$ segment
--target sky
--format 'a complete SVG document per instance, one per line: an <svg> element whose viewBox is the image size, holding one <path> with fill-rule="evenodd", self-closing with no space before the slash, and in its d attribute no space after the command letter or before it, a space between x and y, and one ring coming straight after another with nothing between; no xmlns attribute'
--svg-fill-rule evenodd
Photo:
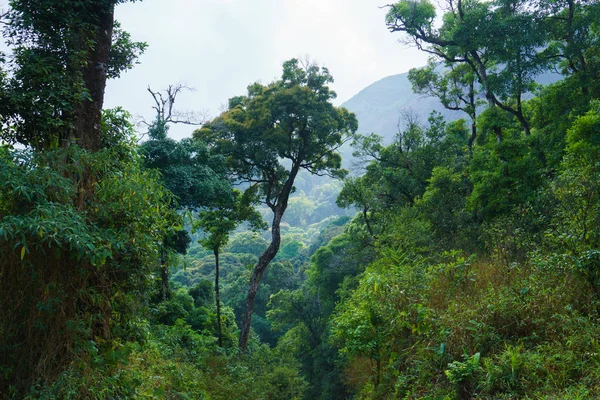
<svg viewBox="0 0 600 400"><path fill-rule="evenodd" d="M266 84L280 77L283 62L292 58L308 57L329 69L335 80L331 86L337 93L336 106L341 104L370 84L387 76L402 73L426 63L427 56L416 49L399 43L400 34L388 32L384 22L386 0L145 0L120 4L116 7L116 18L135 41L145 41L148 45L147 51L138 59L140 63L117 79L109 81L106 89L105 108L120 106L132 113L136 118L151 121L153 117L152 105L153 101L146 89L149 85L155 92L173 84L184 84L195 89L178 95L175 108L181 111L205 112L211 119L217 116L231 97L245 94L247 86L257 81ZM177 140L190 135L195 128L185 125L171 126L170 135ZM0 10L6 9L7 0L0 0ZM140 135L146 130L139 126Z"/></svg>
<svg viewBox="0 0 600 400"><path fill-rule="evenodd" d="M257 81L266 84L280 77L282 64L287 59L309 57L329 69L335 80L331 87L339 94L335 102L339 105L373 82L390 75L406 72L411 68L424 65L427 57L416 49L399 43L399 35L388 32L384 22L385 10L378 8L386 1L368 0L146 0L142 2L127 3L117 6L116 17L124 29L130 32L133 40L147 42L149 47L139 60L140 64L116 80L109 81L106 92L105 107L122 106L139 118L152 119L152 99L146 88L161 90L172 84L183 83L195 90L179 95L175 106L180 110L206 112L212 118L217 116L231 97L245 94L248 85ZM191 135L194 127L179 125L170 127L170 136L178 139Z"/></svg>

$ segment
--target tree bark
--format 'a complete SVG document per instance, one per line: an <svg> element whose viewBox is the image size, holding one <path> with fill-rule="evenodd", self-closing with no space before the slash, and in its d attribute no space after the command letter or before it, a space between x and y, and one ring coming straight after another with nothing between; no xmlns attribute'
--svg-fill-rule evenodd
<svg viewBox="0 0 600 400"><path fill-rule="evenodd" d="M101 135L101 122L105 88L107 79L107 70L109 62L114 22L114 6L112 2L102 7L98 6L92 22L93 29L88 34L87 40L83 40L83 45L88 47L89 56L82 72L82 78L88 96L79 103L75 108L73 124L75 136L78 140L79 146L87 150L96 151L100 149L102 144Z"/></svg>
<svg viewBox="0 0 600 400"><path fill-rule="evenodd" d="M216 248L212 251L214 252L216 269L215 270L215 295L216 301L217 323L218 346L221 347L223 346L222 341L222 336L221 313L220 302L219 279L219 250L220 249Z"/></svg>
<svg viewBox="0 0 600 400"><path fill-rule="evenodd" d="M73 114L72 129L67 145L74 140L82 148L94 152L102 149L102 140L101 123L105 89L107 78L107 72L112 44L112 37L114 25L114 1L102 6L93 6L89 11L89 28L83 30L79 39L81 50L87 53L86 62L81 71L82 82L85 88L85 97L75 105ZM94 191L95 179L86 167L79 180L79 195L75 202L78 208L82 209Z"/></svg>

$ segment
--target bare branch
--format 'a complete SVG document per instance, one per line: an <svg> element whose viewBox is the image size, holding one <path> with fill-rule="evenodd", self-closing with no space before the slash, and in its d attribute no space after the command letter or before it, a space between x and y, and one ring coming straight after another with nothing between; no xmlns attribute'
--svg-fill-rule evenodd
<svg viewBox="0 0 600 400"><path fill-rule="evenodd" d="M156 111L156 118L165 123L182 124L198 126L202 125L208 120L208 113L206 110L198 111L177 111L173 108L178 96L182 91L194 91L193 88L181 83L170 85L165 89L161 91L153 91L149 85L147 89L151 95L155 103L152 108ZM142 121L145 125L149 126L148 122Z"/></svg>
<svg viewBox="0 0 600 400"><path fill-rule="evenodd" d="M0 24L2 24L7 25L8 23L6 20L9 14L9 11L7 10L0 9Z"/></svg>
<svg viewBox="0 0 600 400"><path fill-rule="evenodd" d="M171 120L168 122L199 126L207 122L209 118L209 113L207 110L195 111L191 111L176 111L172 113Z"/></svg>

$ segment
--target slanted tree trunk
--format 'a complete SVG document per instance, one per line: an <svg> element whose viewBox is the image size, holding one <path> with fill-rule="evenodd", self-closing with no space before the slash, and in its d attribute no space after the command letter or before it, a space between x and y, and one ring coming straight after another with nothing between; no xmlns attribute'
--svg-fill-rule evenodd
<svg viewBox="0 0 600 400"><path fill-rule="evenodd" d="M281 243L281 239L280 226L283 215L287 207L290 194L292 190L294 181L299 169L299 164L293 164L290 174L281 192L277 198L277 203L271 207L274 213L271 231L272 236L271 243L259 258L258 262L251 275L247 297L245 311L240 329L239 344L239 349L244 353L247 346L250 331L255 299L261 280L269 264L277 254Z"/></svg>
<svg viewBox="0 0 600 400"><path fill-rule="evenodd" d="M239 347L241 351L245 352L249 337L254 306L255 299L261 279L269 264L277 254L281 243L280 226L281 220L285 209L278 207L274 215L272 227L272 239L270 244L263 254L259 258L258 262L252 273L246 301L246 305L240 332L239 343Z"/></svg>
<svg viewBox="0 0 600 400"><path fill-rule="evenodd" d="M220 302L219 279L219 250L220 249L216 248L212 251L214 252L216 269L215 270L215 297L216 301L217 321L218 346L221 347L223 346L222 341L222 336L221 313Z"/></svg>

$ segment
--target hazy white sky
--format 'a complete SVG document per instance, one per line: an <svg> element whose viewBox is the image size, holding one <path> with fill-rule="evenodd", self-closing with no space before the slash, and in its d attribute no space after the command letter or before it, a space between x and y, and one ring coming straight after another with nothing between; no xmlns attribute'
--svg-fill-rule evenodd
<svg viewBox="0 0 600 400"><path fill-rule="evenodd" d="M117 8L116 17L135 40L148 42L149 47L137 66L117 80L110 81L107 88L106 107L121 105L134 114L152 118L152 99L145 89L149 85L156 91L179 81L193 87L196 91L180 95L179 109L207 110L211 117L217 116L222 106L231 97L244 94L247 86L256 81L267 83L280 77L282 63L291 58L307 55L328 67L335 79L333 86L338 95L337 103L341 104L366 86L386 76L403 72L426 63L426 55L398 43L398 35L387 32L384 22L385 10L379 8L385 1L369 0L145 0L141 2L121 4ZM171 136L178 138L190 135L194 128L187 126L171 127Z"/></svg>
<svg viewBox="0 0 600 400"><path fill-rule="evenodd" d="M210 117L215 117L230 97L244 94L248 85L257 81L267 83L280 77L282 64L285 60L307 56L328 68L336 80L332 86L338 95L337 104L341 104L370 84L384 77L408 71L412 67L424 65L427 57L417 50L398 43L399 35L387 32L384 21L385 9L378 8L391 0L145 0L117 5L116 16L123 28L131 33L133 40L147 42L149 47L140 59L140 64L117 80L109 81L106 94L105 108L122 106L134 115L152 119L152 100L146 89L149 85L155 90L163 89L170 84L183 83L195 88L194 92L182 93L176 103L180 110L208 111ZM194 128L189 126L173 126L170 135L177 139L190 135ZM7 0L0 0L0 9L6 9Z"/></svg>

